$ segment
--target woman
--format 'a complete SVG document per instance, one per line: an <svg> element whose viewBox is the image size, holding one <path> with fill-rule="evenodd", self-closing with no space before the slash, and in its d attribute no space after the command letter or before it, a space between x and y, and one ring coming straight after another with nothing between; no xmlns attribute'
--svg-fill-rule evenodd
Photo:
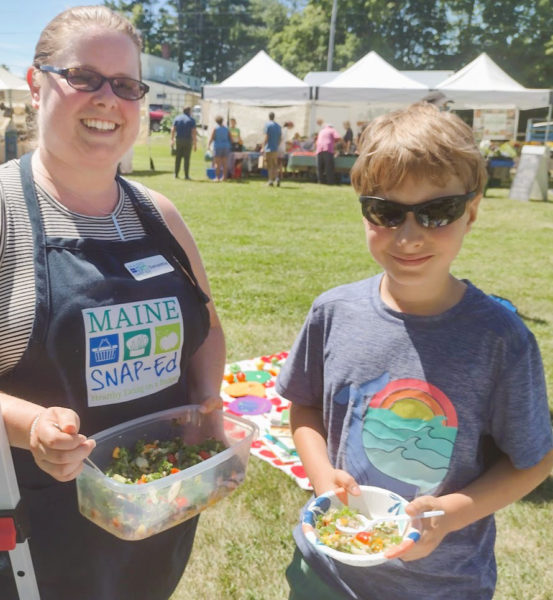
<svg viewBox="0 0 553 600"><path fill-rule="evenodd" d="M218 126L213 129L209 142L209 145L213 145L213 151L215 170L215 181L223 181L227 179L228 171L228 162L231 146L231 139L229 129L223 125L223 116L217 116L215 120Z"/></svg>
<svg viewBox="0 0 553 600"><path fill-rule="evenodd" d="M126 542L109 534L79 515L74 480L96 443L87 436L130 419L183 404L198 403L206 413L222 406L219 393L225 358L224 339L197 246L175 207L163 195L115 177L119 161L134 142L139 128L141 98L149 88L140 81L140 39L132 24L102 5L68 9L52 20L42 32L27 78L38 119L38 147L34 153L0 167L1 226L0 231L0 401L16 469L21 495L31 522L30 550L42 600L86 600L135 598L166 599L171 595L189 558L197 523L196 518L139 542ZM113 382L125 366L132 373L133 359L125 354L125 340L140 330L152 339L152 355L141 358L143 369ZM0 598L7 600L18 597L6 562L0 574ZM167 353L155 344L155 336L169 327L179 339ZM148 324L144 311L170 304L171 312ZM145 367L173 359L172 374ZM106 356L93 351L108 345L114 350Z"/></svg>
<svg viewBox="0 0 553 600"><path fill-rule="evenodd" d="M343 124L345 131L343 138L342 137L343 143L343 152L346 156L352 152L353 138L353 132L349 121L345 121Z"/></svg>
<svg viewBox="0 0 553 600"><path fill-rule="evenodd" d="M279 170L278 175L278 184L283 179L285 170L287 165L288 159L289 146L291 145L289 138L291 130L294 126L293 122L288 121L283 124L282 128L281 139L279 144L278 153Z"/></svg>
<svg viewBox="0 0 553 600"><path fill-rule="evenodd" d="M241 152L243 148L243 143L240 130L237 125L237 122L235 118L229 118L229 131L231 139L231 150L234 152Z"/></svg>

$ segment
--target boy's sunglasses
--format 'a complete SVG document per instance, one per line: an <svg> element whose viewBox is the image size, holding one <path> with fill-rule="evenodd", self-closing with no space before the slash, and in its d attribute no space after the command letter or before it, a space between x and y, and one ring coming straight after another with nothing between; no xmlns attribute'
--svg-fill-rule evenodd
<svg viewBox="0 0 553 600"><path fill-rule="evenodd" d="M106 80L108 81L113 92L117 96L126 100L140 100L149 90L149 86L142 82L128 77L106 77L92 70L78 67L62 69L55 67L46 65L42 65L38 67L40 71L56 73L66 79L66 80L71 87L79 91L90 92L94 92L100 89Z"/></svg>
<svg viewBox="0 0 553 600"><path fill-rule="evenodd" d="M408 212L412 212L418 224L425 228L436 228L448 225L460 218L465 212L466 203L476 195L475 191L462 195L441 197L413 205L404 204L373 196L359 196L363 216L374 225L390 228L399 227L405 220Z"/></svg>

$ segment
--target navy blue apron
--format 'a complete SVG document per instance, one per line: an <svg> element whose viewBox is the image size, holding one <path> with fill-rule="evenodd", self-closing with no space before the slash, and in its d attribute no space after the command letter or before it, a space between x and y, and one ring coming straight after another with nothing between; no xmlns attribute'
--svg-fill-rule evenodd
<svg viewBox="0 0 553 600"><path fill-rule="evenodd" d="M190 359L206 338L209 328L208 299L199 286L184 251L147 202L139 198L124 180L118 179L132 201L146 233L137 240L110 241L95 239L74 239L45 236L32 175L30 153L21 158L22 184L34 236L35 262L36 316L29 345L15 369L0 380L0 390L44 406L65 406L79 413L82 433L88 436L101 430L150 413L193 402L187 391L187 371ZM42 600L160 600L169 598L178 583L191 552L197 519L189 520L178 526L141 541L122 541L79 515L74 482L60 483L37 467L30 452L14 448L13 455L20 491L31 520L30 548ZM18 597L5 569L0 580L0 599L7 600ZM136 355L156 357L149 359L134 359Z"/></svg>

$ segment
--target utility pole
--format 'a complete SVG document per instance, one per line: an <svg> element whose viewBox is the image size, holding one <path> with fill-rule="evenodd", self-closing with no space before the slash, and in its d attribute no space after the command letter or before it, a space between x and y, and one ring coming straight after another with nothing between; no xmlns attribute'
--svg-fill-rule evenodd
<svg viewBox="0 0 553 600"><path fill-rule="evenodd" d="M184 35L185 23L184 19L185 1L183 0L179 0L177 7L177 16L178 38L178 55L177 60L179 68L179 73L183 73L184 55Z"/></svg>
<svg viewBox="0 0 553 600"><path fill-rule="evenodd" d="M334 46L335 34L336 23L337 5L337 0L333 0L333 4L332 8L330 28L329 42L327 64L327 71L332 71L333 61Z"/></svg>

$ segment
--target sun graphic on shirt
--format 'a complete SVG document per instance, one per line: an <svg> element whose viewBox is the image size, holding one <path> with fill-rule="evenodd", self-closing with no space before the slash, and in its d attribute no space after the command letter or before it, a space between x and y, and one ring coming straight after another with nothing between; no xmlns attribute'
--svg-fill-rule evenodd
<svg viewBox="0 0 553 600"><path fill-rule="evenodd" d="M412 379L400 379L389 384L382 390L373 396L369 406L373 408L387 409L403 419L416 419L428 421L436 417L443 417L443 426L457 427L457 418L456 413L449 399L437 388L426 382Z"/></svg>

